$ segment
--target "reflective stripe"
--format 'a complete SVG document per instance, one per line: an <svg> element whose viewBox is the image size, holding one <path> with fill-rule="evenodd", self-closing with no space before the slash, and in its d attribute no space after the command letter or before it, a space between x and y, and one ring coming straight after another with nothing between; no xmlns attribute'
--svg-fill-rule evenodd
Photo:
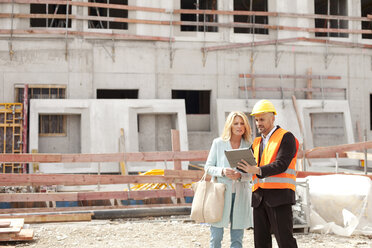
<svg viewBox="0 0 372 248"><path fill-rule="evenodd" d="M289 168L283 173L290 174L296 176L296 171L293 169L289 169Z"/></svg>
<svg viewBox="0 0 372 248"><path fill-rule="evenodd" d="M269 177L262 179L255 178L253 182L253 184L264 183L287 183L295 185L296 181L295 179L289 178L273 177L274 176L270 177Z"/></svg>
<svg viewBox="0 0 372 248"><path fill-rule="evenodd" d="M256 175L252 175L253 185L252 190L253 192L259 188L268 189L290 189L295 191L296 185L296 172L295 168L299 143L295 137L296 147L296 153L285 171L279 174L260 179ZM254 155L257 159L261 154L258 167L274 162L276 158L282 140L287 131L283 129L279 128L271 135L269 142L260 155L260 145L263 139L259 137L255 139L252 146L254 151Z"/></svg>

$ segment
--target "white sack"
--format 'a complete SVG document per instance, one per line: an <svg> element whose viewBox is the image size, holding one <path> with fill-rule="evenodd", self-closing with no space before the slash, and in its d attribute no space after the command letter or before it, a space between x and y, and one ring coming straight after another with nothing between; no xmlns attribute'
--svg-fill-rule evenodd
<svg viewBox="0 0 372 248"><path fill-rule="evenodd" d="M359 234L372 235L372 198L371 194L372 183L369 177L353 175L327 175L325 176L311 176L307 177L309 185L309 190L311 207L310 222L310 230L315 232L328 233L334 233L338 235L347 236L354 234Z"/></svg>

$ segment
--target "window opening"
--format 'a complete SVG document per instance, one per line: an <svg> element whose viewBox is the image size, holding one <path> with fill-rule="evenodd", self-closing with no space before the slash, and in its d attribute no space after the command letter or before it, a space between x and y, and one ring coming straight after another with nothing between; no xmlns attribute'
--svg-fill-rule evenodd
<svg viewBox="0 0 372 248"><path fill-rule="evenodd" d="M66 115L39 115L39 136L66 136ZM29 99L65 99L66 94L65 93L66 89L65 86L51 85L29 85L28 93ZM15 98L18 103L23 103L23 97L24 87L16 87L15 91L16 95Z"/></svg>
<svg viewBox="0 0 372 248"><path fill-rule="evenodd" d="M217 10L217 0L181 0L181 9L204 10ZM218 16L216 15L192 14L181 14L181 21L194 22L212 22L217 23L218 21ZM189 31L208 32L218 32L218 27L211 26L207 26L201 25L181 25L181 31L185 31L185 32Z"/></svg>
<svg viewBox="0 0 372 248"><path fill-rule="evenodd" d="M90 16L105 17L124 18L128 18L128 10L124 9L103 8L95 7L89 7L88 10L88 15ZM89 20L88 23L88 28L93 29L116 29L127 30L128 28L128 23L126 22L121 22L98 20ZM89 0L89 2L96 3L112 4L121 5L128 5L128 0Z"/></svg>
<svg viewBox="0 0 372 248"><path fill-rule="evenodd" d="M372 0L361 0L361 11L362 17L367 17L368 14L372 14ZM362 30L371 30L372 28L372 20L368 21L362 21ZM362 38L365 39L372 39L372 34L362 34Z"/></svg>
<svg viewBox="0 0 372 248"><path fill-rule="evenodd" d="M185 99L186 110L186 114L210 114L210 95L211 91L207 91L187 90L172 90L172 99Z"/></svg>
<svg viewBox="0 0 372 248"><path fill-rule="evenodd" d="M138 89L128 90L110 89L97 89L97 99L138 99L138 94L139 90Z"/></svg>
<svg viewBox="0 0 372 248"><path fill-rule="evenodd" d="M66 11L67 5L59 4L30 4L30 13L33 14L43 14L66 15ZM30 18L30 26L33 27L39 27L60 28L66 28L66 17L56 17L54 18L47 18L43 19L39 18ZM69 5L68 14L71 15L72 7L73 6ZM71 28L71 21L69 18L68 23L68 28Z"/></svg>
<svg viewBox="0 0 372 248"><path fill-rule="evenodd" d="M258 1L244 0L234 0L234 11L268 11L268 7L267 0ZM268 16L261 16L239 15L234 15L234 23L251 23L264 24L268 24ZM247 33L264 34L268 34L268 29L258 28L245 28L235 27L234 29L234 33Z"/></svg>
<svg viewBox="0 0 372 248"><path fill-rule="evenodd" d="M315 14L331 15L346 16L348 15L347 4L347 0L315 0ZM315 20L315 28L323 28L344 29L348 29L348 20L344 20L330 19L332 20L317 18ZM317 37L347 37L350 36L346 33L334 33L316 32L315 35Z"/></svg>

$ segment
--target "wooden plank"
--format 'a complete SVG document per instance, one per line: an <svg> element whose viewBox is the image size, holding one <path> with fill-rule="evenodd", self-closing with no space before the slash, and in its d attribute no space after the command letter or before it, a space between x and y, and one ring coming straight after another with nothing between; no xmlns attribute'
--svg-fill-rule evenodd
<svg viewBox="0 0 372 248"><path fill-rule="evenodd" d="M10 215L5 217L10 218L17 218L21 217L24 218L24 222L28 224L35 223L40 223L61 222L68 222L87 221L91 221L91 220L93 213L77 213L69 214L65 213L62 213L58 214L46 214L26 215L18 215L14 216Z"/></svg>
<svg viewBox="0 0 372 248"><path fill-rule="evenodd" d="M11 214L34 213L48 213L52 212L65 213L71 211L82 211L105 210L115 210L119 209L138 208L155 208L162 207L164 208L169 207L173 207L176 205L172 204L151 204L150 206L148 205L134 205L112 206L89 206L69 207L65 207L43 208L18 208L0 209L0 214L4 215ZM179 203L175 206L183 207L183 206L187 207L192 205L189 203ZM185 196L189 196L189 193L185 193Z"/></svg>
<svg viewBox="0 0 372 248"><path fill-rule="evenodd" d="M24 220L23 218L7 219L9 218L0 217L0 221L3 222L10 222L10 227L21 227L21 229L24 225Z"/></svg>
<svg viewBox="0 0 372 248"><path fill-rule="evenodd" d="M68 1L68 4L72 6L92 7L105 8L116 9L129 10L142 11L158 13L162 13L166 12L166 9L158 8L145 7L126 5L112 4L100 3L90 2ZM67 5L67 1L65 0L14 0L14 3L21 4L32 4L30 3L39 4L50 4ZM12 0L0 0L0 3L12 3Z"/></svg>
<svg viewBox="0 0 372 248"><path fill-rule="evenodd" d="M0 234L9 233L16 233L20 232L20 231L24 225L24 219L19 217L18 217L14 219L7 218L3 217L1 217L0 222L3 223L10 223L8 227L2 228L0 228Z"/></svg>
<svg viewBox="0 0 372 248"><path fill-rule="evenodd" d="M172 23L169 21L147 20L145 19L133 19L116 17L94 16L79 16L75 15L57 14L20 14L14 13L16 14L6 13L0 13L0 18L8 18L33 19L58 19L65 20L68 15L68 19L73 20L80 20L103 21L107 21L125 23L151 24L156 25L169 25Z"/></svg>
<svg viewBox="0 0 372 248"><path fill-rule="evenodd" d="M317 172L301 171L297 171L297 173L296 177L299 178L304 178L308 176L316 176L333 175L348 175L365 176L370 178L371 179L372 179L372 175L359 174L345 173L340 173L322 172Z"/></svg>
<svg viewBox="0 0 372 248"><path fill-rule="evenodd" d="M0 228L0 234L7 233L17 233L21 231L21 227L10 227L8 228Z"/></svg>
<svg viewBox="0 0 372 248"><path fill-rule="evenodd" d="M113 191L105 192L107 191L93 192L84 192L62 193L14 193L0 194L0 202L31 202L54 201L72 201L95 200L123 199L121 200L133 199L137 200L151 198L165 198L169 197L176 196L176 191L171 189L167 190L149 190L127 191ZM182 189L182 196L184 193L190 195L191 189Z"/></svg>
<svg viewBox="0 0 372 248"><path fill-rule="evenodd" d="M292 13L276 12L254 11L237 11L215 10L201 10L181 9L172 10L174 14L201 14L224 15L239 15L270 16L274 16L298 18L307 18L312 19L316 18L323 19L339 20L362 21L368 21L372 19L371 15L367 15L367 17L352 16L332 15L313 14L301 13ZM171 13L171 11L163 8L156 8L135 6L125 5L111 4L99 3L87 2L73 1L69 1L69 5L92 7L106 8L115 9L121 9L141 11L145 11L159 13ZM29 4L33 3L46 4L55 4L66 5L68 1L62 0L0 0L0 3L6 3Z"/></svg>
<svg viewBox="0 0 372 248"><path fill-rule="evenodd" d="M254 87L256 88L248 87L245 88L245 87L242 86L238 88L241 90L245 90L252 91L254 90L259 91L276 91L280 92L281 90L285 91L300 92L339 92L345 92L346 90L346 88L322 88L324 89L315 87L313 88L290 88L284 87L286 88L274 87Z"/></svg>
<svg viewBox="0 0 372 248"><path fill-rule="evenodd" d="M313 79L336 80L340 80L341 78L341 76L331 75L314 75L310 73L309 70L307 75L286 74L243 74L239 74L239 77L242 78L282 78L301 79L307 79L309 80Z"/></svg>
<svg viewBox="0 0 372 248"><path fill-rule="evenodd" d="M164 41L168 42L170 41L174 41L174 38L165 37L151 36L137 35L117 33L113 33L93 32L72 31L68 30L67 34L71 36L77 35L76 36L98 37L105 38L125 39L127 40L143 40ZM0 29L0 34L25 35L42 35L46 34L53 35L66 35L66 29L61 30L59 29Z"/></svg>
<svg viewBox="0 0 372 248"><path fill-rule="evenodd" d="M348 151L350 152L344 152L346 153L348 158L353 159L361 160L365 160L365 153L363 152L352 152ZM372 155L371 153L367 153L367 160L372 160Z"/></svg>
<svg viewBox="0 0 372 248"><path fill-rule="evenodd" d="M312 72L312 68L308 68L307 73L307 88L310 89L312 88L312 76L313 76ZM306 99L312 99L312 92L306 92ZM322 77L321 75L320 77ZM341 77L340 78L341 80Z"/></svg>
<svg viewBox="0 0 372 248"><path fill-rule="evenodd" d="M0 218L0 228L9 227L11 223L10 221L2 221Z"/></svg>
<svg viewBox="0 0 372 248"><path fill-rule="evenodd" d="M19 233L15 233L10 235L8 234L0 234L0 241L19 241L28 240L32 240L34 235L34 231L31 229L22 229Z"/></svg>
<svg viewBox="0 0 372 248"><path fill-rule="evenodd" d="M172 129L171 131L172 147L172 151L175 152L179 152L180 150L180 134L178 130ZM176 183L175 187L176 195L175 193L176 198L180 199L181 202L184 203L185 199L184 200L183 189L183 184L181 183ZM180 171L181 169L182 171L182 165L181 160L177 159L174 159L174 170Z"/></svg>
<svg viewBox="0 0 372 248"><path fill-rule="evenodd" d="M111 184L115 184L154 183L188 183L199 179L196 177L179 177L156 175L157 176L149 175L130 175L126 176L118 175L104 175L68 174L8 174L0 173L0 186L29 186L52 185L63 185L67 186L78 185L84 185Z"/></svg>
<svg viewBox="0 0 372 248"><path fill-rule="evenodd" d="M93 154L23 154L0 154L0 162L27 162L54 163L63 163L86 162L121 162L125 155L126 160L130 162L140 162L138 161L152 162L176 160L191 161L206 161L209 151L207 150L203 150L201 151L180 151L174 152L170 151L158 152L148 152L122 153Z"/></svg>
<svg viewBox="0 0 372 248"><path fill-rule="evenodd" d="M262 41L254 42L242 43L238 43L225 45L213 46L202 48L201 47L202 51L214 51L232 49L248 47L257 46L272 45L284 43L295 42L303 41L307 42L324 43L349 47L370 48L372 48L372 45L366 44L357 43L349 42L338 41L322 39L312 38L301 37L297 37L295 38L291 38L274 40Z"/></svg>
<svg viewBox="0 0 372 248"><path fill-rule="evenodd" d="M335 158L336 156L336 152L339 153L339 157L347 157L346 153L344 152L351 151L355 151L368 149L372 149L372 141L367 141L369 142L362 142L351 144L346 144L334 146L324 147L317 147L310 150L306 150L306 158ZM298 157L298 158L302 158L303 154L303 152L299 152Z"/></svg>

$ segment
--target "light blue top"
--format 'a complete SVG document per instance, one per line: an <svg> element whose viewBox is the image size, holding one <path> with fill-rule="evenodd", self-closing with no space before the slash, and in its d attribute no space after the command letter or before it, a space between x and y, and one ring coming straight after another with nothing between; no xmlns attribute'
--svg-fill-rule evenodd
<svg viewBox="0 0 372 248"><path fill-rule="evenodd" d="M231 167L230 166L224 153L225 150L231 150L232 148L229 141L224 141L220 138L215 138L209 153L205 168L208 174L216 178L217 182L224 183L226 186L224 206L223 216L221 222L211 223L212 226L219 227L228 227L230 220L233 180L221 176L223 168ZM241 172L242 176L240 180L235 181L235 200L232 219L233 224L232 229L245 229L253 226L253 219L251 203L251 197L252 193L250 179L251 181L251 174ZM240 148L245 148L251 146L242 137L241 141Z"/></svg>

